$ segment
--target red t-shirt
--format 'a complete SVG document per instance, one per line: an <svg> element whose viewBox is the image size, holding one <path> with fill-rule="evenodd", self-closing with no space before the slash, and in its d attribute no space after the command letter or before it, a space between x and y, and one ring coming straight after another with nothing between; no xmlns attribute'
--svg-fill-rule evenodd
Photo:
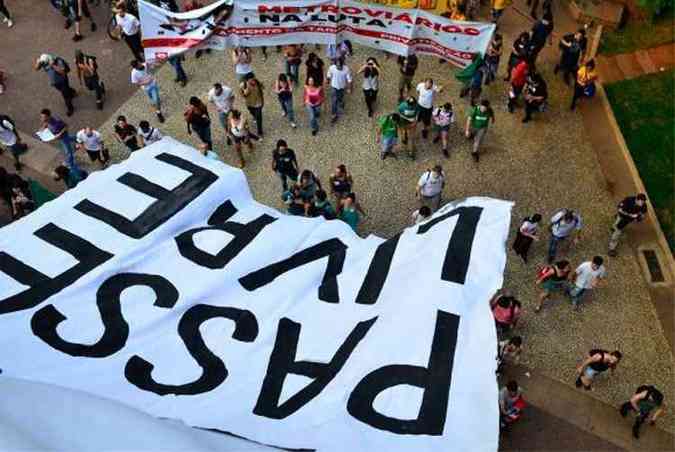
<svg viewBox="0 0 675 452"><path fill-rule="evenodd" d="M528 72L528 66L525 61L521 61L521 62L517 64L513 70L512 75L512 85L516 87L522 87L525 85Z"/></svg>

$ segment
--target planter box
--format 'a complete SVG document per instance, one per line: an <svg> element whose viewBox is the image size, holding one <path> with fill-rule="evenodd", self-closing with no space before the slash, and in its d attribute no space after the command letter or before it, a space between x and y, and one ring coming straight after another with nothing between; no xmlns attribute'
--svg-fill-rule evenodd
<svg viewBox="0 0 675 452"><path fill-rule="evenodd" d="M577 22L582 23L594 22L613 29L617 28L621 22L624 12L625 6L622 4L604 0L586 0L580 1L570 0L567 4L571 15Z"/></svg>

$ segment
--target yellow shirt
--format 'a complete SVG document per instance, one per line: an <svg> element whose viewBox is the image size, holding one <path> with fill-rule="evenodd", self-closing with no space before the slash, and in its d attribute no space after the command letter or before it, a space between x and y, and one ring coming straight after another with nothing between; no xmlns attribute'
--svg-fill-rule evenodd
<svg viewBox="0 0 675 452"><path fill-rule="evenodd" d="M585 86L597 79L597 74L594 69L589 69L584 65L578 70L577 75L577 83L582 86Z"/></svg>
<svg viewBox="0 0 675 452"><path fill-rule="evenodd" d="M492 3L492 8L496 10L503 10L513 2L510 0L493 0Z"/></svg>

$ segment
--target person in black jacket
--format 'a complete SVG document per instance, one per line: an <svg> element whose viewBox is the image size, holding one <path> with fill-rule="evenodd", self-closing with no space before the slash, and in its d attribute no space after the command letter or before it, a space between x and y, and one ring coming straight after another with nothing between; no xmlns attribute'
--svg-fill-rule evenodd
<svg viewBox="0 0 675 452"><path fill-rule="evenodd" d="M581 28L575 33L571 33L564 35L559 44L560 51L561 51L559 63L555 66L554 71L555 74L562 70L564 82L569 85L570 81L570 75L574 76L578 68L579 61L583 56L586 50L587 44L587 39L585 35L585 29Z"/></svg>
<svg viewBox="0 0 675 452"><path fill-rule="evenodd" d="M531 121L533 112L543 111L548 97L547 84L541 75L532 67L527 77L527 81L523 90L525 103L525 116L522 121L524 123Z"/></svg>

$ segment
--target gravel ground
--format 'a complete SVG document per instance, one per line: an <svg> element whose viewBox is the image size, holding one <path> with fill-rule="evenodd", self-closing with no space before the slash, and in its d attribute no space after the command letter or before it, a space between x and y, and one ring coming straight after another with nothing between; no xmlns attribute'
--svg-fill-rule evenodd
<svg viewBox="0 0 675 452"><path fill-rule="evenodd" d="M497 122L490 130L480 164L474 163L469 154L469 144L461 134L469 104L458 96L459 87L451 67L432 58L422 57L415 82L429 75L446 87L437 102L453 101L459 126L451 131L451 158L444 159L438 145L421 141L415 163L405 158L379 160L373 120L367 117L358 78L353 93L347 96L346 114L332 127L325 108L319 135L311 136L299 89L294 96L299 127L291 129L270 89L283 64L272 47L269 60L263 63L260 52L255 53L254 69L266 88L265 124L266 139L248 159L245 171L257 201L281 208L280 183L270 168L273 143L283 137L297 153L301 167L313 170L325 183L336 164L345 163L356 181L354 188L367 215L359 230L362 236L372 233L389 238L408 224L410 213L415 209L414 186L421 172L439 162L445 167L447 182L444 197L450 199L476 195L490 196L515 201L512 230L522 217L539 211L546 219L561 206L580 210L585 222L582 241L566 255L574 265L604 253L615 206L607 190L593 151L585 141L580 115L569 112L570 89L552 75L552 62L556 47L543 51L539 67L550 87L550 109L528 124L521 124L522 109L511 115L504 109L506 84L499 80L483 91L494 104ZM545 240L532 246L530 264L524 265L510 250L504 285L514 290L524 305L524 315L518 331L525 339L524 365L569 384L573 384L576 364L590 348L621 349L625 358L610 379L600 378L590 395L615 405L625 400L639 384L652 383L664 390L667 400L675 401L673 357L664 337L634 256L623 246L619 258L608 258L608 285L587 298L580 312L574 313L567 301L550 302L540 314L532 312L536 304L535 275L545 258ZM167 121L159 130L197 146L199 138L187 135L181 111L191 95L200 95L204 101L211 83L218 81L235 87L232 66L219 51L196 60L190 56L185 65L190 82L184 89L173 83L173 70L167 65L158 72ZM376 56L384 68L378 113L391 111L395 105L398 74L394 59L387 60L366 48L357 47L349 64L354 71L370 55ZM112 144L112 123L117 114L125 114L134 125L142 119L154 119L144 93L138 92L100 129ZM237 166L238 160L229 147L214 114L213 131L215 148L227 163ZM116 143L110 147L114 160L124 159L129 153ZM672 409L659 425L675 433ZM524 23L512 33L505 33L505 41L509 47L517 30L526 29ZM241 101L236 102L239 109L246 111ZM509 52L502 59L502 72Z"/></svg>

